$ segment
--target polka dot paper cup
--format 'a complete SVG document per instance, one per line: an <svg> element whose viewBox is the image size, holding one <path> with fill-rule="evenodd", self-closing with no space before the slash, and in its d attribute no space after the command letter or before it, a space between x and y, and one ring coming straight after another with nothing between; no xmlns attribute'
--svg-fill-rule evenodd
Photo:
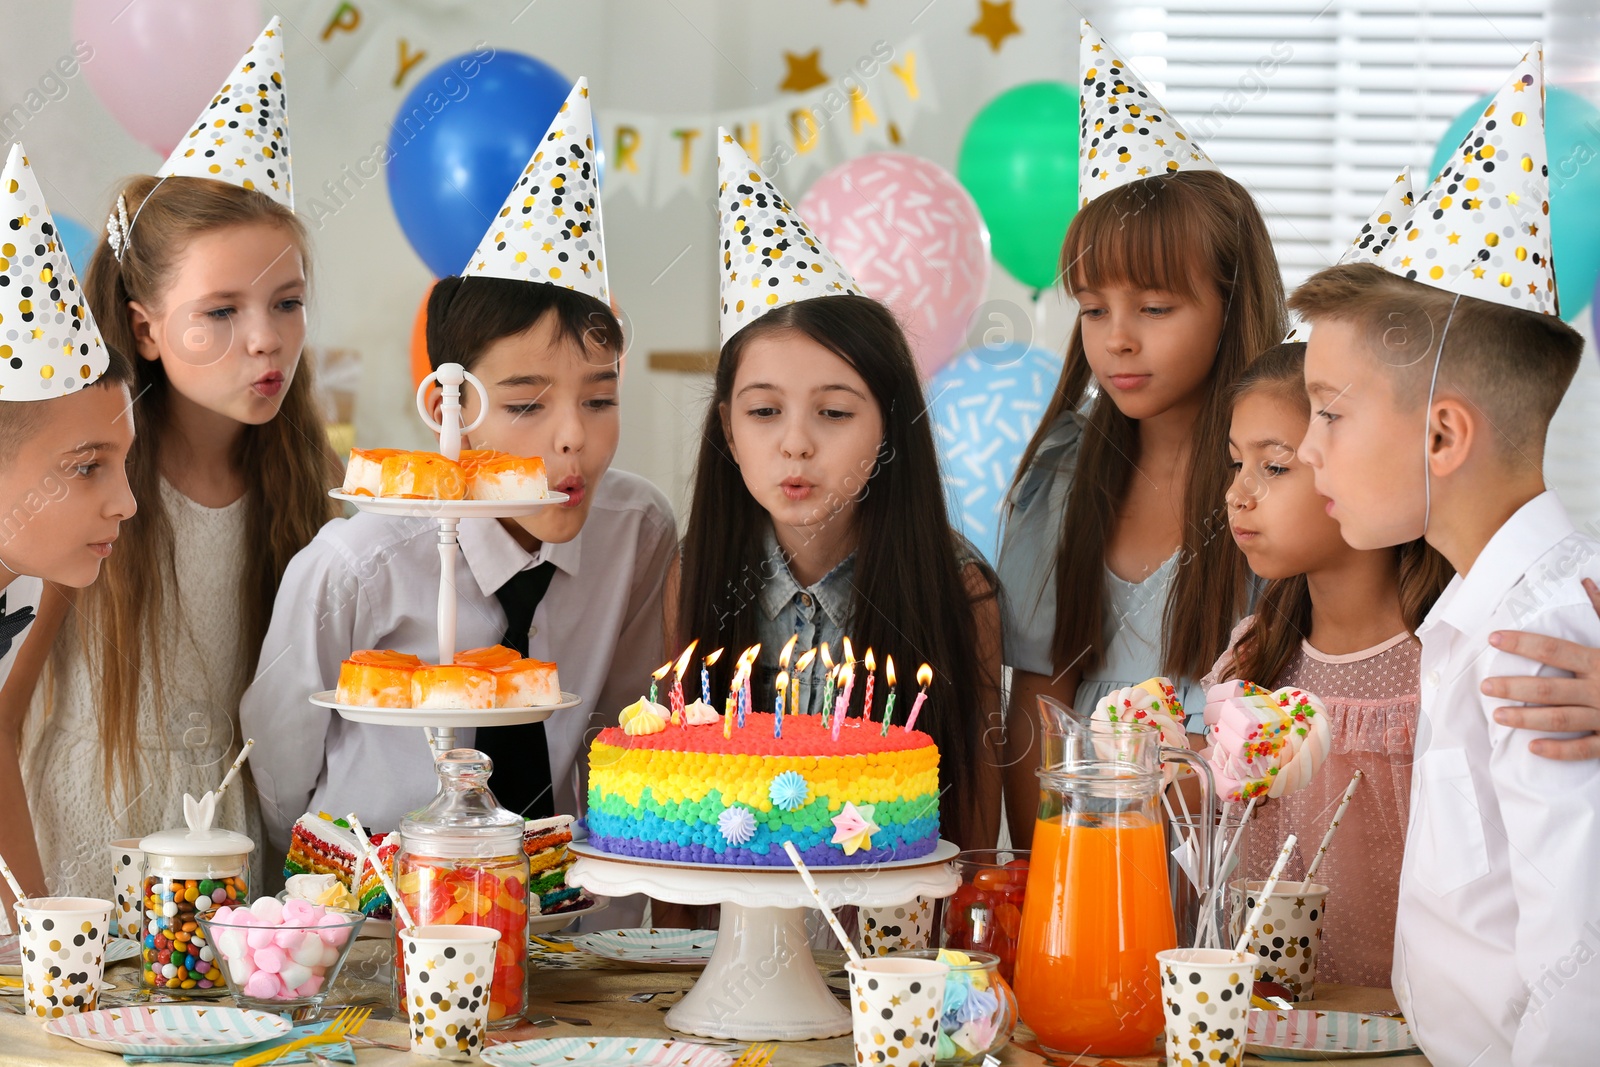
<svg viewBox="0 0 1600 1067"><path fill-rule="evenodd" d="M1326 897L1330 891L1328 886L1314 883L1280 883L1276 891L1266 902L1257 931L1249 946L1254 962L1256 981L1277 983L1287 988L1296 1002L1313 1000L1315 993L1316 964L1319 953ZM1255 906L1264 882L1234 882L1230 887L1233 938L1241 935L1245 918Z"/></svg>
<svg viewBox="0 0 1600 1067"><path fill-rule="evenodd" d="M141 838L129 838L111 842L109 846L113 870L114 906L111 923L112 935L141 941L144 926L142 889L144 868L144 854L139 847Z"/></svg>
<svg viewBox="0 0 1600 1067"><path fill-rule="evenodd" d="M1157 952L1166 1023L1166 1064L1171 1065L1205 1065L1209 1067L1239 1067L1243 1061L1252 986L1251 960L1247 955L1227 949L1179 949Z"/></svg>
<svg viewBox="0 0 1600 1067"><path fill-rule="evenodd" d="M931 1067L935 1063L939 1036L939 1020L943 1007L949 967L937 961L904 957L871 957L845 965L850 983L853 1030L857 1064L866 1067Z"/></svg>
<svg viewBox="0 0 1600 1067"><path fill-rule="evenodd" d="M918 896L912 902L902 905L875 908L863 907L859 909L860 929L860 949L864 956L884 956L894 952L925 949L929 947L933 925L933 909L931 901Z"/></svg>
<svg viewBox="0 0 1600 1067"><path fill-rule="evenodd" d="M18 921L25 1013L39 1021L96 1010L98 994L102 979L112 901L85 897L38 897L18 902L15 906Z"/></svg>
<svg viewBox="0 0 1600 1067"><path fill-rule="evenodd" d="M481 1057L488 1020L489 996L500 932L492 928L460 925L432 925L402 930L399 934L402 950L406 996L404 1007L409 1021L412 1053L431 1058L451 1060L472 1060Z"/></svg>

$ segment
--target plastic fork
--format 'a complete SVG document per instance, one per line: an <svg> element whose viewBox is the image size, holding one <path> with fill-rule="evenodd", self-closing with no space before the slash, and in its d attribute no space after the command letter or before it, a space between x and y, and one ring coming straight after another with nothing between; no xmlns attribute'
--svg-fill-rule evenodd
<svg viewBox="0 0 1600 1067"><path fill-rule="evenodd" d="M234 1067L259 1067L274 1062L287 1053L311 1046L343 1042L349 1036L359 1031L372 1013L372 1008L347 1007L339 1012L328 1027L320 1033L306 1036L235 1061Z"/></svg>
<svg viewBox="0 0 1600 1067"><path fill-rule="evenodd" d="M778 1047L777 1043L750 1044L734 1063L732 1067L768 1067Z"/></svg>

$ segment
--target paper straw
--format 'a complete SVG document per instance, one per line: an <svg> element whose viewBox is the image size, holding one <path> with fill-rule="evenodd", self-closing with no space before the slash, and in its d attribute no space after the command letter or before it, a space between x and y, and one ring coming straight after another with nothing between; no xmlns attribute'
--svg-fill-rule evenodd
<svg viewBox="0 0 1600 1067"><path fill-rule="evenodd" d="M246 740L239 754L215 792L215 796L219 800L225 791L235 779L249 755L255 743L253 738Z"/></svg>
<svg viewBox="0 0 1600 1067"><path fill-rule="evenodd" d="M413 920L389 874L378 860L375 849L356 815L352 812L345 817L363 850L363 858L371 864L385 890L389 895L395 914L399 916L403 924L403 929L414 930L416 925ZM355 869L358 876L360 870L359 863Z"/></svg>
<svg viewBox="0 0 1600 1067"><path fill-rule="evenodd" d="M785 840L783 847L840 943L852 961L860 965L862 960L834 913L824 901L812 876L792 842Z"/></svg>
<svg viewBox="0 0 1600 1067"><path fill-rule="evenodd" d="M1306 871L1302 886L1309 884L1328 850L1331 841L1351 801L1353 794L1365 774L1359 768L1354 774L1344 793L1317 851Z"/></svg>
<svg viewBox="0 0 1600 1067"><path fill-rule="evenodd" d="M1220 936L1220 931L1215 931L1214 912L1217 898L1227 874L1228 866L1234 858L1251 814L1260 797L1252 797L1247 804L1241 817L1239 826L1231 841L1214 868L1212 885L1203 906L1202 917L1210 930ZM1223 816L1218 828L1218 835L1225 833L1226 823L1226 815L1230 807L1225 803L1223 809Z"/></svg>
<svg viewBox="0 0 1600 1067"><path fill-rule="evenodd" d="M1247 950L1268 900L1275 890L1281 875L1297 843L1296 835L1290 834L1286 839L1275 864L1259 895L1255 908L1250 912L1242 933L1235 946L1235 954L1243 954Z"/></svg>
<svg viewBox="0 0 1600 1067"><path fill-rule="evenodd" d="M23 890L4 858L0 856L0 874L13 893L16 900L20 902L27 899L27 895Z"/></svg>

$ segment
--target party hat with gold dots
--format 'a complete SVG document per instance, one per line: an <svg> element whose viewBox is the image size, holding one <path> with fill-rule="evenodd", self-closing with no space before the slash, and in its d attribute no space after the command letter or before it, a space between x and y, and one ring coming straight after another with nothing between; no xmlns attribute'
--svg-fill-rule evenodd
<svg viewBox="0 0 1600 1067"><path fill-rule="evenodd" d="M1413 192L1410 179L1410 167L1405 167L1385 191L1379 203L1335 265L1366 262L1381 263L1383 252L1398 231L1413 203ZM1284 343L1301 342L1308 340L1311 330L1310 322L1302 321L1295 324L1284 339Z"/></svg>
<svg viewBox="0 0 1600 1067"><path fill-rule="evenodd" d="M1082 205L1114 188L1148 177L1174 173L1181 170L1219 170L1215 164L1086 20L1081 20L1080 87L1079 190Z"/></svg>
<svg viewBox="0 0 1600 1067"><path fill-rule="evenodd" d="M1547 315L1559 313L1549 230L1549 186L1544 127L1544 90L1541 48L1536 42L1473 125L1439 175L1417 199L1401 229L1384 250L1380 263L1392 273L1461 295Z"/></svg>
<svg viewBox="0 0 1600 1067"><path fill-rule="evenodd" d="M811 298L849 294L864 295L850 273L826 248L728 131L718 128L718 152L721 264L721 340L724 345L742 328L771 309Z"/></svg>
<svg viewBox="0 0 1600 1067"><path fill-rule="evenodd" d="M578 291L609 304L609 293L605 271L600 198L592 117L587 80L579 77L467 265L460 271L464 277L483 276L555 285Z"/></svg>
<svg viewBox="0 0 1600 1067"><path fill-rule="evenodd" d="M260 191L292 210L293 201L290 177L290 154L284 85L284 57L280 19L274 16L156 174L161 177L175 176L209 178Z"/></svg>
<svg viewBox="0 0 1600 1067"><path fill-rule="evenodd" d="M98 379L108 366L108 352L83 295L40 187L20 144L13 144L0 179L0 304L0 401L44 400L74 392Z"/></svg>

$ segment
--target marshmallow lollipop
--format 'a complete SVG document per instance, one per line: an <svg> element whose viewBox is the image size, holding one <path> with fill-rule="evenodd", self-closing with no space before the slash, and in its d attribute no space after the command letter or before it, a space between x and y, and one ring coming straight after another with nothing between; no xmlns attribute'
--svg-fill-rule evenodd
<svg viewBox="0 0 1600 1067"><path fill-rule="evenodd" d="M1185 712L1176 695L1176 689L1166 677L1155 677L1134 686L1113 691L1100 700L1091 714L1091 721L1114 723L1136 723L1158 727L1162 746L1187 748L1188 742L1184 726ZM1170 784L1183 766L1169 761L1163 765L1163 777Z"/></svg>
<svg viewBox="0 0 1600 1067"><path fill-rule="evenodd" d="M1242 802L1264 797L1277 798L1307 786L1330 752L1331 742L1328 714L1316 695L1289 686L1270 693L1248 682L1236 681L1213 686L1208 693L1205 718L1213 743L1207 757L1214 773L1217 792L1225 801Z"/></svg>

